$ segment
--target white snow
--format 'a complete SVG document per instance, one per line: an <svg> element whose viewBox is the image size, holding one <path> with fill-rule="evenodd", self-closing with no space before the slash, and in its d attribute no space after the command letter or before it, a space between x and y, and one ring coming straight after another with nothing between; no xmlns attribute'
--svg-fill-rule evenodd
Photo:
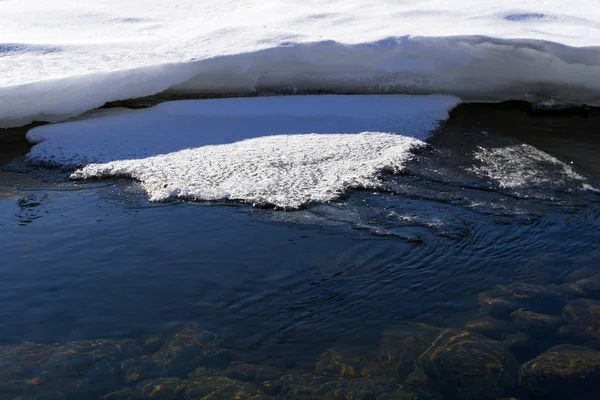
<svg viewBox="0 0 600 400"><path fill-rule="evenodd" d="M171 94L247 93L277 91L326 91L342 93L451 93L467 100L498 100L517 98L541 101L552 97L555 101L600 104L600 7L597 0L579 0L567 3L563 0L460 0L392 0L375 2L364 0L274 0L270 1L176 0L101 0L76 2L64 0L1 0L0 5L0 127L21 125L34 120L58 121L75 116L110 101L150 95L167 90Z"/></svg>
<svg viewBox="0 0 600 400"><path fill-rule="evenodd" d="M328 201L337 198L350 188L377 188L379 174L383 171L400 172L414 146L419 146L460 100L451 96L372 95L361 96L324 95L320 96L288 96L167 102L147 109L37 127L28 132L27 138L36 144L28 155L30 161L62 165L89 164L73 173L72 178L116 176L130 177L142 182L152 200L179 198L207 200L226 199L287 208L297 208L311 203Z"/></svg>
<svg viewBox="0 0 600 400"><path fill-rule="evenodd" d="M128 160L116 161L105 164L91 164L72 174L73 179L85 179L93 177L130 177L142 182L152 201L158 201L174 198L201 200L239 200L258 205L271 205L287 209L295 209L312 203L325 202L336 199L349 188L373 188L377 186L377 176L382 170L399 171L408 157L410 148L423 142L402 136L382 133L364 133L360 134L321 134L281 135L251 139L226 145L206 146L138 160Z"/></svg>

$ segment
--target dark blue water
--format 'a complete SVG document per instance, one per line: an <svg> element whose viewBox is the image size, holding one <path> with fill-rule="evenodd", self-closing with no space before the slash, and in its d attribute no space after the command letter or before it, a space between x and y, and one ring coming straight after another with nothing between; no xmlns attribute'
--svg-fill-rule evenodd
<svg viewBox="0 0 600 400"><path fill-rule="evenodd" d="M76 183L67 181L65 172L28 167L21 158L4 167L0 197L0 345L0 378L14 383L0 387L0 399L26 394L35 398L96 398L121 387L137 390L142 398L161 398L143 391L144 378L123 378L125 356L109 358L116 367L107 372L116 382L99 379L80 384L80 376L98 370L99 355L90 358L76 373L52 372L53 379L37 381L57 364L41 356L42 350L22 347L24 342L51 343L135 340L139 345L153 335L166 335L167 347L173 331L188 325L218 334L220 347L236 354L214 368L214 376L221 377L241 362L287 372L314 373L315 363L329 348L359 348L357 355L377 346L385 332L400 325L423 330L417 337L428 337L424 325L462 330L466 321L486 316L477 295L499 285L533 284L552 289L566 281L573 270L600 271L600 195L593 190L581 190L580 184L544 184L523 188L506 188L466 170L477 163L471 152L482 144L499 147L528 142L562 159L577 152L577 147L600 148L569 136L570 146L556 146L564 137L564 129L539 140L539 123L551 132L565 120L531 119L533 133L525 139L493 118L503 110L490 112L489 120L471 119L459 113L401 175L385 177L385 188L377 192L356 191L337 202L292 212L258 209L242 204L177 202L152 204L136 184L122 180ZM512 383L499 391L474 388L458 392L437 386L422 393L419 385L402 390L402 396L418 392L421 398L487 398L485 393L543 397L543 390ZM335 374L334 385L347 385L343 395L284 390L275 393L256 385L263 398L379 398L377 393L397 393L407 376L385 380L385 388L365 390L350 397L348 383ZM230 392L215 390L213 397L201 397L188 386L195 378L190 377L171 398L233 398ZM560 343L582 344L581 340L558 339L533 337L539 344L521 363ZM576 159L577 170L596 188L596 169L583 158ZM150 378L169 376L185 379L202 362L178 370L162 369ZM143 348L141 354L152 355L158 348ZM318 381L309 385L322 387L325 383ZM50 353L63 351L52 346Z"/></svg>

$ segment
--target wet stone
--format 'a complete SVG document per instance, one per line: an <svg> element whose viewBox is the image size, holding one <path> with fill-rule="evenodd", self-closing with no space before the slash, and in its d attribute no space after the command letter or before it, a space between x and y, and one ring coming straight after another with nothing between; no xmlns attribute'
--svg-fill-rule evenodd
<svg viewBox="0 0 600 400"><path fill-rule="evenodd" d="M517 333L509 335L504 339L502 340L502 344L516 357L519 362L525 362L537 356L540 352L540 347L538 343L528 335L522 332L517 332Z"/></svg>
<svg viewBox="0 0 600 400"><path fill-rule="evenodd" d="M520 385L538 396L555 399L588 399L590 394L600 393L600 352L585 347L572 345L558 345L522 366L520 372Z"/></svg>
<svg viewBox="0 0 600 400"><path fill-rule="evenodd" d="M196 324L175 329L158 338L150 338L143 347L148 348L159 348L154 353L140 357L128 359L123 362L122 367L125 372L125 378L127 382L133 382L153 379L165 376L172 376L182 378L190 372L201 366L209 368L223 368L229 365L233 358L228 351L218 348L219 342L215 334L201 329Z"/></svg>
<svg viewBox="0 0 600 400"><path fill-rule="evenodd" d="M558 329L566 323L564 319L561 317L544 314L521 310L517 310L510 315L513 322L519 329L532 336L537 337L554 337L558 334Z"/></svg>
<svg viewBox="0 0 600 400"><path fill-rule="evenodd" d="M332 348L322 353L317 360L315 366L315 374L334 377L360 379L369 378L373 380L382 379L388 379L403 381L414 370L419 357L429 346L442 329L424 324L402 324L389 329L383 332L379 345L375 347L368 346L344 348Z"/></svg>
<svg viewBox="0 0 600 400"><path fill-rule="evenodd" d="M427 350L442 331L440 328L425 324L408 324L396 326L383 332L379 348L378 348L376 357L376 363L366 367L371 375L384 376L402 381L404 381L410 374L414 372L421 354Z"/></svg>
<svg viewBox="0 0 600 400"><path fill-rule="evenodd" d="M600 301L589 299L577 299L568 303L563 310L563 318L570 324L582 328L588 332L600 332Z"/></svg>
<svg viewBox="0 0 600 400"><path fill-rule="evenodd" d="M588 331L586 328L574 325L567 325L560 328L558 332L559 338L563 339L571 344L578 344L587 345L587 343L594 342L600 339L600 333L593 331Z"/></svg>
<svg viewBox="0 0 600 400"><path fill-rule="evenodd" d="M7 393L33 398L38 396L50 398L79 398L83 395L97 397L109 391L118 389L124 385L123 374L120 367L122 359L137 353L138 348L134 340L117 341L111 340L92 340L50 344L38 344L28 343L12 346L0 346L0 392Z"/></svg>
<svg viewBox="0 0 600 400"><path fill-rule="evenodd" d="M253 382L261 385L265 382L276 381L282 376L284 375L284 372L276 368L264 365L242 363L232 367L225 371L226 376L232 379L248 382Z"/></svg>
<svg viewBox="0 0 600 400"><path fill-rule="evenodd" d="M148 354L157 352L162 348L165 343L165 338L163 337L157 336L154 336L147 338L141 347L141 350L142 354Z"/></svg>
<svg viewBox="0 0 600 400"><path fill-rule="evenodd" d="M584 297L596 298L600 297L600 274L595 274L595 275L579 280L575 282L579 290L579 293Z"/></svg>
<svg viewBox="0 0 600 400"><path fill-rule="evenodd" d="M497 285L491 290L479 294L478 299L481 311L493 317L503 319L508 319L511 313L517 310L522 309L535 312L555 315L559 315L566 302L566 296L558 290L537 285L520 283L511 285Z"/></svg>
<svg viewBox="0 0 600 400"><path fill-rule="evenodd" d="M564 279L565 282L575 282L579 280L587 278L593 275L598 274L599 270L595 268L586 267L584 268L580 268L569 273Z"/></svg>
<svg viewBox="0 0 600 400"><path fill-rule="evenodd" d="M419 400L419 395L415 393L408 392L406 393L384 394L380 396L378 396L376 400Z"/></svg>
<svg viewBox="0 0 600 400"><path fill-rule="evenodd" d="M368 362L358 349L346 349L332 348L321 354L316 363L315 368L316 373L329 376L362 377L366 377L374 373L373 369L367 367Z"/></svg>
<svg viewBox="0 0 600 400"><path fill-rule="evenodd" d="M600 298L600 274L596 274L589 277L572 282L564 283L556 288L570 297L580 297L593 298L597 299Z"/></svg>
<svg viewBox="0 0 600 400"><path fill-rule="evenodd" d="M494 399L502 397L515 387L518 374L518 363L512 354L500 343L471 332L456 330L445 330L438 337L427 351L423 353L419 360L420 366L423 372L439 389L446 398L473 400Z"/></svg>
<svg viewBox="0 0 600 400"><path fill-rule="evenodd" d="M131 388L124 388L110 393L102 397L103 400L135 400L139 399L139 393L135 391Z"/></svg>
<svg viewBox="0 0 600 400"><path fill-rule="evenodd" d="M558 337L572 344L579 344L596 349L600 349L600 302L595 300L587 299L579 299L571 301L564 309L563 318L570 324L559 328Z"/></svg>
<svg viewBox="0 0 600 400"><path fill-rule="evenodd" d="M582 297L582 294L578 285L574 282L570 282L568 283L564 283L560 285L556 286L556 290L564 294L567 298L572 299L579 297Z"/></svg>
<svg viewBox="0 0 600 400"><path fill-rule="evenodd" d="M308 374L297 373L293 374L287 374L281 378L278 382L273 382L273 386L267 389L267 393L271 394L278 399L287 400L312 400L316 399L331 400L364 399L364 400L387 399L411 399L415 398L414 393L409 392L396 382L382 381L368 379L339 378L331 377L315 374Z"/></svg>
<svg viewBox="0 0 600 400"><path fill-rule="evenodd" d="M160 376L160 371L151 356L143 356L138 358L131 358L123 361L122 365L122 369L124 372L124 377L126 382L134 382L154 378Z"/></svg>
<svg viewBox="0 0 600 400"><path fill-rule="evenodd" d="M222 376L199 376L191 375L187 382L187 386L185 392L185 398L188 400L204 400L241 399L264 400L273 398L263 393L255 386L249 383L238 381Z"/></svg>
<svg viewBox="0 0 600 400"><path fill-rule="evenodd" d="M174 400L178 399L185 389L185 382L180 379L166 377L153 380L141 382L136 387L142 398L148 399L167 400Z"/></svg>
<svg viewBox="0 0 600 400"><path fill-rule="evenodd" d="M502 320L489 317L481 317L476 319L468 321L464 326L464 328L470 331L475 332L495 340L500 340L504 338L508 335L516 332L515 326Z"/></svg>
<svg viewBox="0 0 600 400"><path fill-rule="evenodd" d="M404 388L416 394L419 400L443 400L447 397L441 394L438 385L434 382L418 367L414 372L410 374L404 382Z"/></svg>

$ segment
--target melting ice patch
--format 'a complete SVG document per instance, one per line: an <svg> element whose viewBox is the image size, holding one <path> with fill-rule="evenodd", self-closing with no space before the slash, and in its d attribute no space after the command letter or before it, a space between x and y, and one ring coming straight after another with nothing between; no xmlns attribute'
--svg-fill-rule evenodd
<svg viewBox="0 0 600 400"><path fill-rule="evenodd" d="M133 178L142 182L152 201L176 198L206 200L240 200L259 205L272 205L288 209L295 209L307 204L325 202L337 198L349 188L371 188L377 186L377 176L382 170L399 171L409 156L411 147L424 143L416 139L393 134L377 133L356 134L318 134L282 135L252 139L225 145L207 146L139 160L124 160L101 164L91 164L72 174L72 178L81 178L121 176Z"/></svg>
<svg viewBox="0 0 600 400"><path fill-rule="evenodd" d="M370 188L378 186L378 176L383 171L398 172L410 157L410 150L420 144L459 101L453 96L396 96L310 96L181 101L164 103L149 109L39 127L29 131L27 138L36 144L28 155L29 161L62 165L89 164L71 175L76 179L97 177L126 176L142 182L152 200L175 198L202 200L228 199L292 209L313 203L333 200L350 188Z"/></svg>
<svg viewBox="0 0 600 400"><path fill-rule="evenodd" d="M575 171L571 166L544 152L530 145L524 144L517 144L504 147L492 148L481 147L475 152L474 158L481 163L470 168L470 171L496 182L501 188L522 189L537 187L570 188L577 187L584 187L583 183L588 181L585 177Z"/></svg>

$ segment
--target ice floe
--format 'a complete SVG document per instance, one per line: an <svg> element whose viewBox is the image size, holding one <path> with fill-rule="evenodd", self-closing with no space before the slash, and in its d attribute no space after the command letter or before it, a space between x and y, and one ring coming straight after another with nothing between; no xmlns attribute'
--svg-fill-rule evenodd
<svg viewBox="0 0 600 400"><path fill-rule="evenodd" d="M489 179L500 187L506 189L526 189L544 187L560 189L579 187L585 189L589 185L587 178L576 172L572 166L528 144L516 144L502 147L488 148L481 147L475 152L474 157L479 163L468 169L478 175Z"/></svg>
<svg viewBox="0 0 600 400"><path fill-rule="evenodd" d="M38 127L30 130L26 137L37 144L27 156L32 162L73 166L79 163L87 164L73 174L73 178L110 177L129 177L141 181L153 201L174 198L202 200L226 199L287 208L297 208L308 204L333 200L350 188L376 188L381 171L399 172L411 154L410 149L420 145L460 100L451 96L410 96L406 95L352 96L327 95L181 101L164 103L148 109Z"/></svg>

